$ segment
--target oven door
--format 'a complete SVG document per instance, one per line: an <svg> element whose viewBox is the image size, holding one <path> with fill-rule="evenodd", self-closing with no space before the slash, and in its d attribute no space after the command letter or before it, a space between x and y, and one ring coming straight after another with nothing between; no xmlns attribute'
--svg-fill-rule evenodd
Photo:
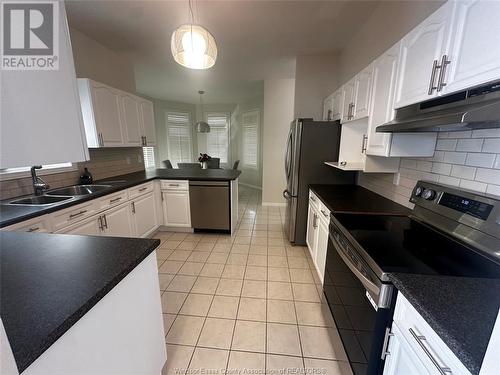
<svg viewBox="0 0 500 375"><path fill-rule="evenodd" d="M390 326L394 309L395 298L391 298L393 287L380 281L364 263L353 247L348 244L340 232L334 225L330 223L330 236L328 245L324 284L324 291L354 374L381 374L383 370L383 349L386 330Z"/></svg>

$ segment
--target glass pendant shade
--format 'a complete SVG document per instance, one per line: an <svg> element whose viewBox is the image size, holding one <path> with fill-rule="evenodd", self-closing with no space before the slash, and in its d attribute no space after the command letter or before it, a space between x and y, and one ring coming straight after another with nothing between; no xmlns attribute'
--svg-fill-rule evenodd
<svg viewBox="0 0 500 375"><path fill-rule="evenodd" d="M200 121L196 123L196 129L198 133L209 133L210 131L210 127L208 123L204 121Z"/></svg>
<svg viewBox="0 0 500 375"><path fill-rule="evenodd" d="M208 30L200 26L192 24L184 24L177 28L173 33L171 39L171 52L176 62L185 67L193 69L207 69L211 67L215 64L217 57L217 48L215 39Z"/></svg>

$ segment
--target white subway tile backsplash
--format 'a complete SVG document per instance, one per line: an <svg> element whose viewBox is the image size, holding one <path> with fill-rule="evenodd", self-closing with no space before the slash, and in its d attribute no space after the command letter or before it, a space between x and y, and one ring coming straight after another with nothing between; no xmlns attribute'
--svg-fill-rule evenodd
<svg viewBox="0 0 500 375"><path fill-rule="evenodd" d="M464 166L457 165L453 165L451 169L451 176L454 177L473 180L476 172L476 168Z"/></svg>
<svg viewBox="0 0 500 375"><path fill-rule="evenodd" d="M433 163L432 168L432 172L437 174L444 175L448 175L450 174L452 165L451 164L441 163Z"/></svg>
<svg viewBox="0 0 500 375"><path fill-rule="evenodd" d="M436 145L436 150L441 151L454 151L457 145L457 140L455 139L438 139Z"/></svg>
<svg viewBox="0 0 500 375"><path fill-rule="evenodd" d="M456 151L481 152L483 141L483 139L459 139L456 147Z"/></svg>
<svg viewBox="0 0 500 375"><path fill-rule="evenodd" d="M475 181L465 180L462 179L460 182L460 187L467 189L468 189L481 192L486 192L487 185L486 184Z"/></svg>
<svg viewBox="0 0 500 375"><path fill-rule="evenodd" d="M410 159L401 159L400 168L417 169L417 161Z"/></svg>
<svg viewBox="0 0 500 375"><path fill-rule="evenodd" d="M497 154L495 164L494 162L493 168L498 169L500 169L500 154Z"/></svg>
<svg viewBox="0 0 500 375"><path fill-rule="evenodd" d="M487 168L492 168L495 161L496 156L495 154L481 153L469 153L468 155L467 153L466 165Z"/></svg>
<svg viewBox="0 0 500 375"><path fill-rule="evenodd" d="M459 186L460 183L460 179L454 177L446 176L439 176L439 178L438 182L440 183L449 185L454 186Z"/></svg>
<svg viewBox="0 0 500 375"><path fill-rule="evenodd" d="M453 138L457 139L470 138L472 137L472 131L468 130L470 131L461 131L453 132L449 133L448 139L449 138Z"/></svg>
<svg viewBox="0 0 500 375"><path fill-rule="evenodd" d="M500 170L493 169L479 168L478 167L476 174L475 180L478 181L484 182L490 184L500 185Z"/></svg>
<svg viewBox="0 0 500 375"><path fill-rule="evenodd" d="M475 138L489 138L500 137L500 128L495 128L493 129L484 129L474 130L472 133L472 137Z"/></svg>
<svg viewBox="0 0 500 375"><path fill-rule="evenodd" d="M416 169L420 171L431 171L433 163L428 161L417 161L417 165Z"/></svg>
<svg viewBox="0 0 500 375"><path fill-rule="evenodd" d="M490 185L492 184L488 185L486 191L487 193L495 195L500 196L500 186L498 185Z"/></svg>
<svg viewBox="0 0 500 375"><path fill-rule="evenodd" d="M500 153L500 138L492 138L488 139L485 139L484 142L482 150L482 152L487 152Z"/></svg>
<svg viewBox="0 0 500 375"><path fill-rule="evenodd" d="M444 156L442 161L446 163L457 164L465 164L467 153L463 152L444 152Z"/></svg>

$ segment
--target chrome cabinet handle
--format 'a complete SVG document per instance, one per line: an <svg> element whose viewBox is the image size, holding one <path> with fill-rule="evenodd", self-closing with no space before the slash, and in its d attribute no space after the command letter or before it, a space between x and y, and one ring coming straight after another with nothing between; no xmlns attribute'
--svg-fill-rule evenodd
<svg viewBox="0 0 500 375"><path fill-rule="evenodd" d="M315 214L314 213L313 220L313 228L317 228L318 227L317 224L317 220L318 216Z"/></svg>
<svg viewBox="0 0 500 375"><path fill-rule="evenodd" d="M333 112L330 108L327 113L327 120L330 120L328 121L332 120L333 116L332 117Z"/></svg>
<svg viewBox="0 0 500 375"><path fill-rule="evenodd" d="M351 103L351 119L355 118L354 117L354 113L355 103Z"/></svg>
<svg viewBox="0 0 500 375"><path fill-rule="evenodd" d="M443 91L441 89L447 85L444 81L446 72L446 66L452 62L449 60L447 55L443 55L442 58L440 66L439 64L440 72L438 77L437 92Z"/></svg>
<svg viewBox="0 0 500 375"><path fill-rule="evenodd" d="M103 147L104 145L104 143L102 133L98 133L98 142L99 146Z"/></svg>
<svg viewBox="0 0 500 375"><path fill-rule="evenodd" d="M88 210L83 210L77 213L73 214L71 214L69 215L69 219L72 219L81 215L85 214L87 211Z"/></svg>
<svg viewBox="0 0 500 375"><path fill-rule="evenodd" d="M178 184L169 184L169 186L173 187L177 187L180 185Z"/></svg>
<svg viewBox="0 0 500 375"><path fill-rule="evenodd" d="M423 343L426 339L426 337L422 335L418 335L412 328L408 328L410 333L417 342L421 348L428 357L433 364L441 375L445 375L448 373L452 373L451 369L448 367L442 367L437 361L432 354Z"/></svg>
<svg viewBox="0 0 500 375"><path fill-rule="evenodd" d="M142 187L144 188L140 188L139 191L140 192L144 191L148 189L148 187Z"/></svg>
<svg viewBox="0 0 500 375"><path fill-rule="evenodd" d="M367 147L367 138L368 138L366 134L364 134L363 137L362 144L362 148L361 153L364 153L366 151Z"/></svg>
<svg viewBox="0 0 500 375"><path fill-rule="evenodd" d="M346 166L347 164L347 162L345 161L341 161L340 164L342 166Z"/></svg>
<svg viewBox="0 0 500 375"><path fill-rule="evenodd" d="M324 217L328 217L329 216L324 210L320 210Z"/></svg>
<svg viewBox="0 0 500 375"><path fill-rule="evenodd" d="M135 214L136 213L135 202L130 203L132 204L132 213Z"/></svg>
<svg viewBox="0 0 500 375"><path fill-rule="evenodd" d="M35 232L39 230L41 228L39 227L34 227L30 228L26 231L29 232Z"/></svg>
<svg viewBox="0 0 500 375"><path fill-rule="evenodd" d="M103 220L103 225L107 230L108 228L107 219L105 214L102 216Z"/></svg>
<svg viewBox="0 0 500 375"><path fill-rule="evenodd" d="M310 196L310 198L312 201L313 202L317 202L316 198L314 196Z"/></svg>
<svg viewBox="0 0 500 375"><path fill-rule="evenodd" d="M430 82L428 91L428 95L432 95L433 91L439 87L435 86L434 87L434 82L436 74L437 69L441 66L438 65L438 60L434 60L433 63L431 74Z"/></svg>
<svg viewBox="0 0 500 375"><path fill-rule="evenodd" d="M112 199L111 198L110 203L113 203L121 200L123 198L121 197L117 197L117 198Z"/></svg>
<svg viewBox="0 0 500 375"><path fill-rule="evenodd" d="M102 219L102 218L100 215L98 218L98 226L101 231L104 230Z"/></svg>

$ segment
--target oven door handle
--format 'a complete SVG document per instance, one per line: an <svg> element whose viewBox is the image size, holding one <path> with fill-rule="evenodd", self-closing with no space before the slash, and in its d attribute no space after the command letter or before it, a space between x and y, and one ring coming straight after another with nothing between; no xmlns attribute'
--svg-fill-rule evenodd
<svg viewBox="0 0 500 375"><path fill-rule="evenodd" d="M331 234L329 239L333 242L335 249L344 262L360 281L366 289L376 294L377 298L380 293L380 288L375 284L363 275L352 263L349 259L343 252L340 246L336 240Z"/></svg>

